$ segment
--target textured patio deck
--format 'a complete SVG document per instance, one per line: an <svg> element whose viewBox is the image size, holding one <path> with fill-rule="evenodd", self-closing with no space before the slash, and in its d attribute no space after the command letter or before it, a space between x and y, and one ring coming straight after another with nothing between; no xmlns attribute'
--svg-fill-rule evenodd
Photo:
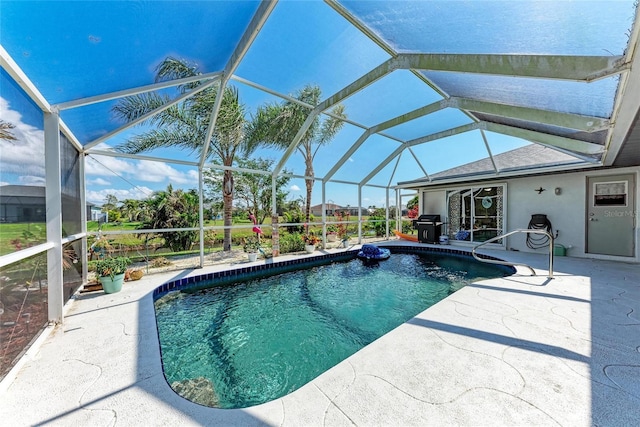
<svg viewBox="0 0 640 427"><path fill-rule="evenodd" d="M74 426L153 425L392 426L409 425L527 425L602 426L637 425L640 419L640 266L635 264L556 257L556 279L546 280L547 257L515 252L485 251L497 257L533 265L541 276L520 275L477 283L463 289L369 345L302 388L278 400L243 410L216 410L192 403L176 395L163 378L151 296L153 288L177 276L198 275L210 269L152 275L126 285L122 292L110 295L99 293L82 295L70 305L64 326L57 327L20 370L14 382L0 396L0 419L5 426L48 424Z"/></svg>

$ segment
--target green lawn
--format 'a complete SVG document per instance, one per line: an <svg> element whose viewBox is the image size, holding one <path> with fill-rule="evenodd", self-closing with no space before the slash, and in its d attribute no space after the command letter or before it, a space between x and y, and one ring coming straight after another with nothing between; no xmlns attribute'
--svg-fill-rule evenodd
<svg viewBox="0 0 640 427"><path fill-rule="evenodd" d="M19 239L23 248L46 241L46 223L1 223L0 228L0 256L17 251L15 239ZM115 222L102 225L101 231L129 231L131 234L108 236L110 241L116 246L137 247L144 247L144 236L138 236L135 231L141 226L141 222ZM252 223L247 219L234 218L234 225L247 225L246 229L232 229L232 238L235 245L239 244L243 238L254 235L251 230ZM210 235L206 245L209 247L218 246L223 239L223 230L215 230L215 243L211 242ZM267 217L264 224L260 224L266 238L270 238L271 232L271 218ZM309 229L318 236L323 231L318 219L311 223ZM100 229L97 221L87 221L87 232L96 232ZM209 220L205 222L205 226L223 226L223 220ZM162 246L162 238L156 238L149 242L153 246ZM358 232L356 224L349 224L349 232L352 235ZM93 238L89 238L89 244L93 243ZM334 221L331 216L328 221ZM363 217L364 221L368 217Z"/></svg>
<svg viewBox="0 0 640 427"><path fill-rule="evenodd" d="M20 244L24 250L24 248L45 242L46 240L46 225L43 221L42 223L4 223L0 224L0 255L3 255L14 252L17 250L16 244ZM20 239L20 243L16 242L12 243L15 239Z"/></svg>

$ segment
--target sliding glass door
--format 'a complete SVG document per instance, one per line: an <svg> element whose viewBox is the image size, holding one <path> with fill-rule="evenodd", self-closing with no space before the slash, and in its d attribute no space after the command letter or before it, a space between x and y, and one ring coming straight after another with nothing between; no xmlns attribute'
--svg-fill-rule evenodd
<svg viewBox="0 0 640 427"><path fill-rule="evenodd" d="M447 191L448 221L447 233L452 240L475 242L482 242L488 240L504 233L504 204L505 184L491 186L460 188ZM502 244L501 239L495 243Z"/></svg>

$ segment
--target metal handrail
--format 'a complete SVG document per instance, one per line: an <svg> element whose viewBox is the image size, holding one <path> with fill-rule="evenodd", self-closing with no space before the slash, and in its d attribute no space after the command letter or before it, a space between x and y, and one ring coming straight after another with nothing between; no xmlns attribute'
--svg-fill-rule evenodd
<svg viewBox="0 0 640 427"><path fill-rule="evenodd" d="M534 229L517 229L512 231L490 239L483 242L475 246L472 250L472 254L475 259L479 261L495 264L515 266L517 265L529 268L533 276L536 276L534 269L529 265L521 263L517 263L479 258L476 253L476 249L477 249L484 245L517 233L529 233L546 235L549 239L549 271L548 278L553 279L553 244L554 238L550 233L544 230Z"/></svg>

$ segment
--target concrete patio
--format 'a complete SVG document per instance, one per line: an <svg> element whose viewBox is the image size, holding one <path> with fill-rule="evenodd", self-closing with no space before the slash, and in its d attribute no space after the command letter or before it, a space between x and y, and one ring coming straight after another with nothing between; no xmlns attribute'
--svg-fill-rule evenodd
<svg viewBox="0 0 640 427"><path fill-rule="evenodd" d="M298 390L278 400L243 410L218 410L194 404L173 393L163 376L151 294L154 288L177 277L202 274L211 268L146 276L140 281L127 283L121 293L108 295L101 292L80 295L70 303L64 325L55 328L44 342L29 353L14 381L0 395L0 419L3 425L53 425L76 426L150 425L393 426L418 425L520 425L607 426L638 425L640 416L640 269L637 264L563 257L555 257L555 279L546 279L548 257L518 252L483 251L506 260L531 264L540 275L533 277L519 267L519 275L469 285L368 346Z"/></svg>

